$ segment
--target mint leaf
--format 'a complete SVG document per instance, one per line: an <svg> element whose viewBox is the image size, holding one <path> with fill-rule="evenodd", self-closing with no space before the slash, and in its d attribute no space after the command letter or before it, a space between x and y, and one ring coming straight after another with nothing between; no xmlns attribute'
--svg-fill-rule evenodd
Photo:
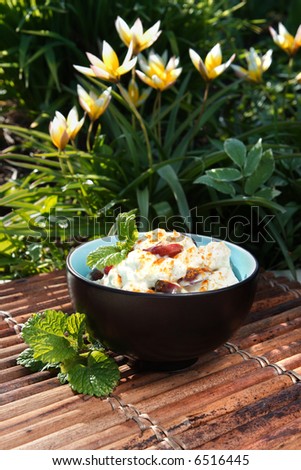
<svg viewBox="0 0 301 470"><path fill-rule="evenodd" d="M71 358L76 355L77 339L81 331L81 325L79 314L76 314L76 319L69 320L67 315L60 311L47 310L42 314L35 314L27 321L22 330L22 336L25 342L34 350L33 357L35 360L39 360L45 363L58 363ZM82 314L81 321L84 321L85 317ZM78 328L74 328L76 323Z"/></svg>
<svg viewBox="0 0 301 470"><path fill-rule="evenodd" d="M90 268L94 269L95 268L100 270L107 266L115 265L121 262L127 255L128 251L122 249L122 246L116 245L109 246L102 246L91 252L89 254L87 258L87 264Z"/></svg>
<svg viewBox="0 0 301 470"><path fill-rule="evenodd" d="M86 318L84 314L76 313L69 315L65 316L66 320L65 325L64 335L70 343L74 348L82 348L83 344L83 340L84 332L86 328Z"/></svg>
<svg viewBox="0 0 301 470"><path fill-rule="evenodd" d="M120 373L117 365L115 361L100 351L96 350L80 356L76 365L73 361L69 370L67 363L66 366L67 379L72 389L79 393L98 396L107 396L116 386L120 377ZM86 362L82 361L86 358Z"/></svg>
<svg viewBox="0 0 301 470"><path fill-rule="evenodd" d="M100 270L108 266L114 266L120 263L132 249L139 236L139 233L136 224L134 210L129 212L121 213L118 215L116 220L117 228L118 241L115 245L101 246L89 253L86 263L92 269L96 269Z"/></svg>
<svg viewBox="0 0 301 470"><path fill-rule="evenodd" d="M54 368L60 369L57 376L61 384L69 383L73 390L91 395L100 396L108 395L117 386L120 376L118 366L114 360L106 355L100 342L93 338L93 334L86 323L86 314L75 313L69 316L61 311L47 310L45 312L33 315L25 324L22 330L23 339L30 347L23 351L17 358L17 363L22 366L29 367L34 371L39 371Z"/></svg>
<svg viewBox="0 0 301 470"><path fill-rule="evenodd" d="M67 383L68 383L68 378L67 373L59 372L57 376L58 379L61 384L63 385Z"/></svg>
<svg viewBox="0 0 301 470"><path fill-rule="evenodd" d="M29 368L34 372L42 371L45 366L45 364L41 361L34 359L33 354L34 352L32 348L26 348L25 350L20 353L17 359L17 364Z"/></svg>
<svg viewBox="0 0 301 470"><path fill-rule="evenodd" d="M34 350L31 348L26 348L25 350L20 353L17 359L17 364L31 369L32 372L36 372L46 370L57 368L59 368L59 363L45 363L39 360L34 359Z"/></svg>

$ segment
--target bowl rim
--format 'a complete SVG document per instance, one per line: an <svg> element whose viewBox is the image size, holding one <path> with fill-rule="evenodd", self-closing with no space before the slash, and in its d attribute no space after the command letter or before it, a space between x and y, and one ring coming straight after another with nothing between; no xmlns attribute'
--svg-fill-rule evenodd
<svg viewBox="0 0 301 470"><path fill-rule="evenodd" d="M224 242L228 245L232 246L247 253L253 260L255 266L253 272L244 279L230 286L208 291L200 292L173 293L162 293L158 292L154 294L152 293L130 291L102 285L94 281L89 279L81 274L72 266L71 259L75 251L81 248L82 246L97 240L102 240L110 238L117 238L114 236L106 236L93 239L80 244L69 252L66 258L66 269L77 278L96 288L109 292L125 295L141 296L151 298L171 298L188 297L217 295L218 293L237 289L237 287L245 284L256 278L259 272L259 264L255 256L251 252L240 246L231 242L213 237L200 234L189 233L185 233L183 235L201 237L207 239L211 239L211 241ZM140 232L142 235L144 232Z"/></svg>

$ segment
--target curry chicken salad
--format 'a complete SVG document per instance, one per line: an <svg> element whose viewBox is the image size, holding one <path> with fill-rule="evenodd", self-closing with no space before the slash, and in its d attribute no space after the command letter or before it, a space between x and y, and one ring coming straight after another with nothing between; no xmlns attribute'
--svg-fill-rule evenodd
<svg viewBox="0 0 301 470"><path fill-rule="evenodd" d="M204 292L229 286L239 282L232 270L230 263L230 250L223 241L218 242L213 241L204 246L197 246L192 238L176 231L168 232L163 229L156 229L142 234L136 242L133 248L121 262L115 266L107 266L101 270L93 270L90 274L90 278L101 285L113 288L136 292L153 293L177 293Z"/></svg>

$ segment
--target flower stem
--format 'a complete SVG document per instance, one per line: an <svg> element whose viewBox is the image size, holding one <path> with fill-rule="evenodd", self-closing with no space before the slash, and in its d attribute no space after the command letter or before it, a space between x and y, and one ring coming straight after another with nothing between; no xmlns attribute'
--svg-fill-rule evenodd
<svg viewBox="0 0 301 470"><path fill-rule="evenodd" d="M157 93L156 98L154 103L154 107L153 111L154 119L156 118L156 115L159 115L161 110L161 100L162 94L161 90L158 90ZM161 125L161 121L158 117L157 128L157 135L158 141L161 147L162 143Z"/></svg>
<svg viewBox="0 0 301 470"><path fill-rule="evenodd" d="M64 158L62 157L63 156L61 155L66 153L62 150L58 150L58 156L61 169L63 175L65 175L66 171L65 165L64 162Z"/></svg>
<svg viewBox="0 0 301 470"><path fill-rule="evenodd" d="M66 161L68 169L71 175L77 179L79 184L81 193L84 199L81 201L86 210L88 214L92 215L92 213L89 207L90 206L86 204L86 200L88 197L88 195L83 183L82 182L76 175L72 164L70 159L70 155L69 155L64 152L64 153L66 157ZM72 141L72 144L75 149L76 149L76 147L74 141Z"/></svg>
<svg viewBox="0 0 301 470"><path fill-rule="evenodd" d="M198 130L199 124L202 117L204 113L209 93L210 83L211 82L207 81L206 84L203 97L202 104L200 110L200 112L196 121L195 122L193 136L195 135Z"/></svg>
<svg viewBox="0 0 301 470"><path fill-rule="evenodd" d="M121 85L118 83L117 85L120 92L122 96L125 100L136 117L140 125L145 140L146 146L148 163L150 168L152 169L153 165L153 161L150 143L147 131L142 117L135 106L133 104L127 97Z"/></svg>
<svg viewBox="0 0 301 470"><path fill-rule="evenodd" d="M198 124L200 120L204 113L206 104L208 97L209 93L210 83L211 82L207 81L206 84L203 97L202 105L200 111L199 118L198 116L197 124Z"/></svg>
<svg viewBox="0 0 301 470"><path fill-rule="evenodd" d="M288 64L289 73L293 72L292 71L294 61L294 57L292 56L290 56Z"/></svg>

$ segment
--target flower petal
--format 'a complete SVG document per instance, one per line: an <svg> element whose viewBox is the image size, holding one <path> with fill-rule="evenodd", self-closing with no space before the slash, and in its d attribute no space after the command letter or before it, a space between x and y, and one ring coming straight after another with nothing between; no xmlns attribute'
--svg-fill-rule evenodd
<svg viewBox="0 0 301 470"><path fill-rule="evenodd" d="M69 136L66 129L66 122L65 117L62 121L61 116L63 115L57 111L53 121L50 122L49 127L49 133L53 143L59 150L63 150L66 146L69 140Z"/></svg>
<svg viewBox="0 0 301 470"><path fill-rule="evenodd" d="M67 132L71 140L74 140L76 136L81 128L84 122L85 116L79 121L78 118L78 113L76 107L74 106L69 112L67 118Z"/></svg>
<svg viewBox="0 0 301 470"><path fill-rule="evenodd" d="M189 52L189 54L192 62L196 69L199 71L199 64L201 59L199 55L192 49L190 47Z"/></svg>
<svg viewBox="0 0 301 470"><path fill-rule="evenodd" d="M76 106L74 106L69 112L67 116L67 117L66 121L67 123L68 128L69 126L73 127L78 121L78 114Z"/></svg>
<svg viewBox="0 0 301 470"><path fill-rule="evenodd" d="M282 23L280 22L278 25L278 32L279 36L288 37L289 37L289 36L293 39L292 35L291 35Z"/></svg>
<svg viewBox="0 0 301 470"><path fill-rule="evenodd" d="M274 41L277 40L277 35L278 37L276 30L270 26L269 29L271 35Z"/></svg>
<svg viewBox="0 0 301 470"><path fill-rule="evenodd" d="M153 86L158 89L163 90L169 85L159 77L157 75L153 75L152 78Z"/></svg>
<svg viewBox="0 0 301 470"><path fill-rule="evenodd" d="M142 40L143 32L143 26L141 21L140 18L137 18L134 24L131 29L132 34L136 37L137 42L139 42Z"/></svg>
<svg viewBox="0 0 301 470"><path fill-rule="evenodd" d="M108 71L113 72L119 67L119 61L117 55L112 47L105 41L103 41L102 55L103 61Z"/></svg>
<svg viewBox="0 0 301 470"><path fill-rule="evenodd" d="M301 24L298 28L298 29L295 36L295 44L300 47L301 45Z"/></svg>
<svg viewBox="0 0 301 470"><path fill-rule="evenodd" d="M102 79L108 81L116 82L117 81L115 75L113 75L107 71L102 69L95 66L91 66L91 68L94 74L94 76Z"/></svg>
<svg viewBox="0 0 301 470"><path fill-rule="evenodd" d="M261 67L261 60L254 48L250 48L250 50L247 56L246 55L246 59L248 63L248 67L249 71L255 72L259 70Z"/></svg>
<svg viewBox="0 0 301 470"><path fill-rule="evenodd" d="M148 62L150 67L162 72L165 68L165 62L163 57L161 57L157 54L152 51L149 55L149 58Z"/></svg>
<svg viewBox="0 0 301 470"><path fill-rule="evenodd" d="M148 64L148 63L142 54L138 56L138 60L140 68L142 69L144 73L148 74L149 70L150 72L150 68Z"/></svg>
<svg viewBox="0 0 301 470"><path fill-rule="evenodd" d="M179 59L174 56L170 58L166 66L166 71L168 72L176 68L179 64Z"/></svg>
<svg viewBox="0 0 301 470"><path fill-rule="evenodd" d="M91 64L98 67L103 68L105 69L106 67L103 61L98 57L88 52L86 52L86 54Z"/></svg>
<svg viewBox="0 0 301 470"><path fill-rule="evenodd" d="M142 50L146 48L149 47L157 40L161 33L161 31L159 31L160 25L160 21L157 21L152 27L145 31L144 35L143 33L142 43L142 47L139 49Z"/></svg>
<svg viewBox="0 0 301 470"><path fill-rule="evenodd" d="M77 90L78 96L85 100L90 99L89 95L84 89L81 85L78 84L77 86Z"/></svg>
<svg viewBox="0 0 301 470"><path fill-rule="evenodd" d="M208 70L208 74L211 80L215 79L217 77L223 73L226 69L227 68L226 64L222 64L220 65L209 71Z"/></svg>
<svg viewBox="0 0 301 470"><path fill-rule="evenodd" d="M199 68L198 66L199 73L200 73L202 77L205 81L210 79L206 68L204 63L202 59L200 57Z"/></svg>
<svg viewBox="0 0 301 470"><path fill-rule="evenodd" d="M137 60L137 57L135 57L129 61L125 63L125 61L121 66L120 65L116 71L117 75L122 75L126 73L132 69L136 64Z"/></svg>
<svg viewBox="0 0 301 470"><path fill-rule="evenodd" d="M133 42L131 41L130 45L129 45L127 53L124 59L123 64L129 61L131 58L133 54Z"/></svg>
<svg viewBox="0 0 301 470"><path fill-rule="evenodd" d="M171 71L170 70L169 77L172 78L173 82L177 79L182 72L182 68L177 68L175 69Z"/></svg>
<svg viewBox="0 0 301 470"><path fill-rule="evenodd" d="M95 74L91 68L81 66L73 65L73 66L78 72L82 73L87 76L94 77L95 77Z"/></svg>
<svg viewBox="0 0 301 470"><path fill-rule="evenodd" d="M235 54L233 54L227 62L216 67L209 73L209 71L208 70L208 75L209 75L211 79L213 79L222 74L230 65L233 61L235 57Z"/></svg>
<svg viewBox="0 0 301 470"><path fill-rule="evenodd" d="M265 71L269 68L272 62L272 54L273 52L270 48L262 57L262 70Z"/></svg>
<svg viewBox="0 0 301 470"><path fill-rule="evenodd" d="M138 70L136 70L136 73L141 80L149 86L156 88L156 87L153 82L149 77L142 72Z"/></svg>
<svg viewBox="0 0 301 470"><path fill-rule="evenodd" d="M92 100L89 94L79 85L77 85L77 91L79 99L79 102L81 106L84 110L86 112L90 115L92 103Z"/></svg>
<svg viewBox="0 0 301 470"><path fill-rule="evenodd" d="M57 111L55 111L55 116L58 120L62 122L62 125L66 125L66 119L61 112Z"/></svg>
<svg viewBox="0 0 301 470"><path fill-rule="evenodd" d="M240 66L231 64L231 66L234 71L239 78L246 78L248 75L248 70Z"/></svg>
<svg viewBox="0 0 301 470"><path fill-rule="evenodd" d="M154 25L144 32L144 40L146 41L150 41L155 36L159 33L160 35L161 31L159 31L160 25L161 23L159 19Z"/></svg>
<svg viewBox="0 0 301 470"><path fill-rule="evenodd" d="M119 16L118 16L115 22L116 29L121 39L127 47L130 43L132 38L132 33L129 27L125 21Z"/></svg>
<svg viewBox="0 0 301 470"><path fill-rule="evenodd" d="M207 69L208 73L216 67L222 64L222 55L221 48L219 43L217 43L209 52L206 57L205 60L204 64L206 69Z"/></svg>

